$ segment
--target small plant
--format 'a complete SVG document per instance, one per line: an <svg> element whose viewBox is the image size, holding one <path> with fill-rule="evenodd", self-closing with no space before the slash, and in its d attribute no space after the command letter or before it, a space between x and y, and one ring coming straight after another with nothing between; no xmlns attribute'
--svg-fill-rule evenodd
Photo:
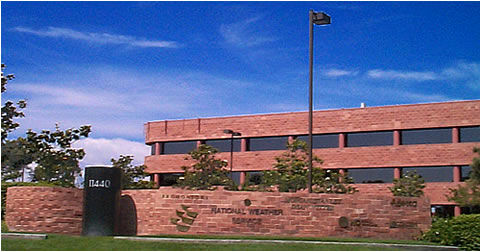
<svg viewBox="0 0 480 251"><path fill-rule="evenodd" d="M407 171L400 179L394 179L393 182L394 186L388 188L394 196L415 197L419 197L423 195L423 190L425 187L425 182L421 175L417 174L416 171L412 172Z"/></svg>
<svg viewBox="0 0 480 251"><path fill-rule="evenodd" d="M228 174L230 173L225 167L229 164L225 161L214 158L218 150L208 145L202 144L196 149L189 152L189 156L185 158L186 160L191 159L195 161L191 166L182 166L184 173L184 178L179 180L178 186L183 188L201 190L212 190L216 189L216 186L223 186L227 185L233 189L234 185Z"/></svg>

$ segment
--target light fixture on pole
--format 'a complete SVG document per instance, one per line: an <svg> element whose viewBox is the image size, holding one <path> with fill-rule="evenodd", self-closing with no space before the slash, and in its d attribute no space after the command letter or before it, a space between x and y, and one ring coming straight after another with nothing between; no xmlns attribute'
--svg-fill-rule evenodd
<svg viewBox="0 0 480 251"><path fill-rule="evenodd" d="M231 136L230 153L230 175L233 182L233 142L234 136L239 136L243 135L239 132L236 132L232 130L228 129L225 129L223 132L226 134L230 134Z"/></svg>
<svg viewBox="0 0 480 251"><path fill-rule="evenodd" d="M308 189L309 193L312 193L312 167L313 165L312 160L313 150L312 152L313 144L313 32L314 32L313 28L314 24L319 25L326 25L331 23L331 18L326 14L322 12L315 12L311 9L309 12L309 121L308 119L309 127L308 146L309 150L308 163L309 167L308 178Z"/></svg>

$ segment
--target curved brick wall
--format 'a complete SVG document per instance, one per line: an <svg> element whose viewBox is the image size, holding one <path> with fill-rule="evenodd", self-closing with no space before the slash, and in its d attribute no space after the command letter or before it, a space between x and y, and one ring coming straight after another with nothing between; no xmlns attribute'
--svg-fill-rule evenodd
<svg viewBox="0 0 480 251"><path fill-rule="evenodd" d="M123 190L121 200L120 235L202 234L217 235L305 236L319 237L323 236L366 237L394 239L413 239L430 226L430 201L426 198L394 198L390 196L361 194L350 195L294 193L240 192L225 191L221 188L216 191L196 191L165 187L153 190ZM75 234L80 234L82 226L82 202L83 190L67 188L25 187L10 187L7 193L6 223L12 231Z"/></svg>
<svg viewBox="0 0 480 251"><path fill-rule="evenodd" d="M44 187L10 187L7 191L6 215L5 219L10 231L23 232L38 232L51 233L74 234L80 234L82 228L83 194L83 190L72 188Z"/></svg>

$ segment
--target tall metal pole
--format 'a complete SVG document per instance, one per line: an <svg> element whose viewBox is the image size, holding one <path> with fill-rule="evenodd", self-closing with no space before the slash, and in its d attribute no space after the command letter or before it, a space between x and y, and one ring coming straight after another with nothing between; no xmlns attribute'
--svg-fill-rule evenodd
<svg viewBox="0 0 480 251"><path fill-rule="evenodd" d="M234 133L232 133L231 136L231 143L230 160L230 173L231 179L233 182L233 145Z"/></svg>
<svg viewBox="0 0 480 251"><path fill-rule="evenodd" d="M313 31L314 33L313 26L313 10L310 10L309 13L309 117L308 124L309 122L308 151L309 149L308 156L308 192L312 194L312 157L313 153L312 149L313 135L312 137L313 131Z"/></svg>

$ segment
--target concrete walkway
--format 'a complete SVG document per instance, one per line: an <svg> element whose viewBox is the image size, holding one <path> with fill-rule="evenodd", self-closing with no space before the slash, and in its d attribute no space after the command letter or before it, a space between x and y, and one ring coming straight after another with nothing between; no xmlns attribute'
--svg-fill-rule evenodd
<svg viewBox="0 0 480 251"><path fill-rule="evenodd" d="M217 243L221 244L238 243L254 244L257 243L282 244L308 244L331 245L344 245L359 246L378 247L379 249L394 248L407 250L424 251L422 250L428 251L432 250L436 251L459 250L459 247L445 246L423 245L401 244L370 243L356 242L340 242L318 241L308 241L286 240L256 240L234 239L199 239L177 238L144 237L135 237L121 236L117 236L113 239L120 239L138 241L172 242L200 243Z"/></svg>

